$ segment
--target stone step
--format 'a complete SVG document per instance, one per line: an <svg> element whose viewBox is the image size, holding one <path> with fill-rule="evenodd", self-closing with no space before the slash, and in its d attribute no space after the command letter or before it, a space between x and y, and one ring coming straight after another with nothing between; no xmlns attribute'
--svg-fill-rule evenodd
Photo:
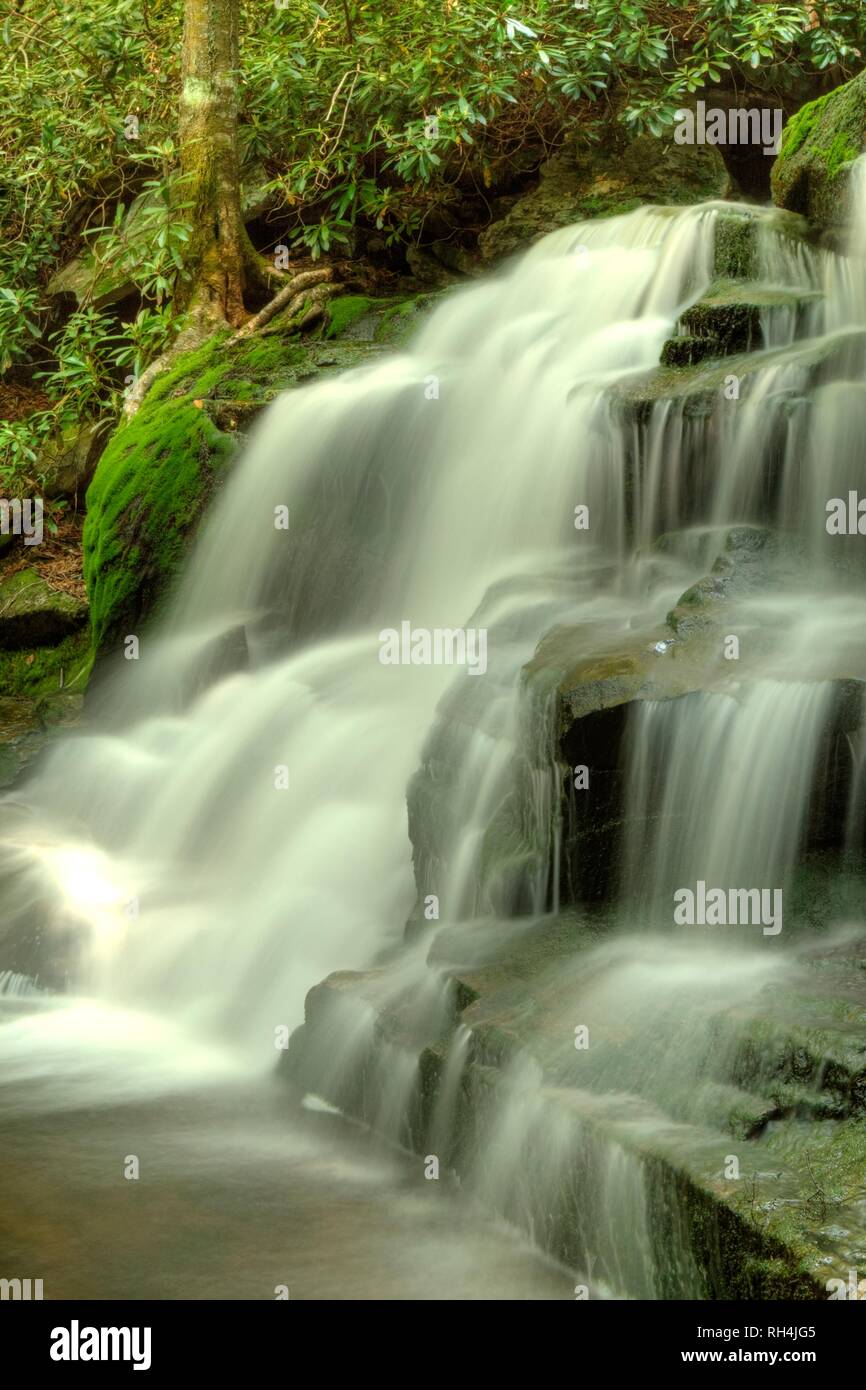
<svg viewBox="0 0 866 1390"><path fill-rule="evenodd" d="M761 232L779 235L793 243L805 243L809 237L809 228L806 218L776 208L769 219L763 209L760 218L749 207L733 205L718 214L716 221L715 240L714 273L719 278L748 281L758 279L765 270L761 263Z"/></svg>
<svg viewBox="0 0 866 1390"><path fill-rule="evenodd" d="M647 1098L625 1091L603 1094L549 1076L550 1037L561 1036L562 973L575 941L566 933L557 947L548 923L541 946L524 931L522 951L503 923L508 940L507 961L488 951L487 964L453 974L447 1010L430 1019L431 1037L419 1047L418 1017L402 995L398 968L330 977L309 993L303 1027L294 1034L284 1062L292 1079L374 1127L390 1124L391 1137L454 1172L486 1202L532 1233L538 1243L579 1273L586 1270L621 1294L659 1298L825 1298L828 1278L843 1278L866 1238L863 1214L849 1192L831 1191L825 1165L840 1130L799 1152L794 1141L790 1159L763 1142L671 1117ZM761 1098L727 1089L746 1115L761 1108ZM454 954L460 929L453 929L438 954ZM842 1135L849 1156L857 1141L847 1131ZM455 1073L455 1039L462 1039Z"/></svg>
<svg viewBox="0 0 866 1390"><path fill-rule="evenodd" d="M856 379L862 375L866 359L866 330L846 329L821 338L763 352L740 352L719 360L700 361L691 365L661 365L647 373L634 375L612 388L612 400L619 406L623 423L640 423L647 420L654 406L661 402L679 403L688 418L709 416L717 404L724 400L724 392L733 377L737 378L740 391L761 373L771 369L789 366L803 371L799 393L803 395L832 379Z"/></svg>
<svg viewBox="0 0 866 1390"><path fill-rule="evenodd" d="M807 325L809 312L822 296L816 292L786 290L768 286L723 279L712 285L704 296L684 312L679 321L680 331L685 337L709 341L718 357L761 349L766 347L765 324L775 316L784 316L790 320L789 329L792 338Z"/></svg>

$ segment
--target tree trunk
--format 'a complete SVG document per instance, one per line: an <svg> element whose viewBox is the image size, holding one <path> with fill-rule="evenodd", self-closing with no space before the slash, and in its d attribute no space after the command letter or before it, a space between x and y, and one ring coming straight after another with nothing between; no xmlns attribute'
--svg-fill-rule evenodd
<svg viewBox="0 0 866 1390"><path fill-rule="evenodd" d="M192 204L183 215L193 225L186 264L191 279L179 282L177 305L206 323L224 321L236 326L245 320L243 297L248 240L241 213L237 134L238 0L185 0L182 48L182 86L179 114L179 148L181 173L180 201Z"/></svg>

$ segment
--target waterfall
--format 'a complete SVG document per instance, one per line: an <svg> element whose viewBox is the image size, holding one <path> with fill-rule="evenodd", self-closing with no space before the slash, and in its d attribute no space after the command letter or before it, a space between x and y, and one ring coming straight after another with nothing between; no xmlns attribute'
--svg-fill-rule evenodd
<svg viewBox="0 0 866 1390"><path fill-rule="evenodd" d="M620 447L604 388L624 372L650 369L683 304L709 281L716 206L681 211L651 210L555 233L508 272L447 299L408 353L277 400L259 424L192 554L169 618L114 688L112 729L65 740L49 754L26 790L0 802L6 846L33 861L12 887L29 901L38 894L57 932L78 932L77 980L106 999L169 1012L194 1027L235 1036L264 1058L273 1026L299 1019L305 991L332 968L363 966L382 945L398 939L414 898L404 796L440 698L448 691L462 722L487 742L512 721L517 675L554 615L573 609L594 554L619 550L624 534L624 482L615 472ZM379 632L409 621L415 629L489 628L489 673L479 680L445 666L382 665ZM212 650L242 628L251 664L198 692ZM499 774L489 766L455 818L489 815ZM590 545L575 553L574 511L583 503L595 519ZM290 531L272 525L277 505L289 506ZM290 786L276 789L281 766Z"/></svg>
<svg viewBox="0 0 866 1390"><path fill-rule="evenodd" d="M857 679L865 604L851 579L854 547L827 534L825 503L862 485L866 352L866 162L853 179L859 226L847 257L807 246L773 211L714 202L688 209L651 208L554 232L497 275L446 296L408 349L376 364L281 396L263 415L203 527L167 615L113 680L111 723L59 739L27 781L0 800L5 905L10 932L24 939L36 920L69 998L0 1026L0 1051L18 1082L72 1075L85 1105L102 1093L104 1064L117 1065L109 1093L179 1088L185 1076L233 1076L274 1067L274 1036L301 1023L306 993L333 970L367 971L374 1004L346 997L327 1045L309 1053L313 1088L337 1100L362 1059L371 1120L396 1143L408 1144L422 1049L445 1036L455 1005L447 971L451 931L478 925L475 943L511 943L564 908L559 676L532 666L542 640L562 633L572 659L609 654L663 620L706 577L722 592L724 535L735 524L775 527L779 564L766 588L725 591L724 626L704 637L696 659L671 635L653 647L686 684L674 694L642 691L629 705L620 765L626 803L617 937L580 958L573 1007L604 1034L614 1016L630 1024L581 1075L521 1055L508 1070L488 1143L467 1165L485 1199L542 1237L567 1204L574 1218L568 1261L606 1289L639 1296L697 1296L702 1290L677 1218L664 1210L673 1273L664 1280L651 1238L659 1218L639 1151L649 1132L678 1144L682 1126L717 1119L725 1106L702 1008L718 989L733 1010L751 1008L777 965L756 954L761 933L691 954L672 930L678 889L787 892L817 817L817 773L829 758L849 757L848 852L862 839L863 746L851 724L838 725L838 683ZM694 363L690 390L643 396L667 343L687 340L678 320L715 285L720 219L733 215L756 227L755 275L774 292L755 306L758 342L729 360ZM446 1048L434 1131L443 1153L477 1038L459 1024ZM460 634L484 663L427 660L417 634ZM410 999L412 1048L380 1035L377 1011ZM24 995L22 975L5 973L0 994ZM743 658L730 662L720 643L736 631ZM58 1080L50 1104L77 1103ZM273 527L276 508L289 508L288 531ZM689 1101L676 1099L678 1075L688 1075ZM393 633L400 659L382 660Z"/></svg>
<svg viewBox="0 0 866 1390"><path fill-rule="evenodd" d="M673 924L674 892L699 880L725 890L742 887L785 890L800 848L819 742L826 728L833 691L829 685L758 681L738 695L694 695L663 703L645 702L638 708L630 737L628 803L638 811L622 865L625 891L638 885L642 911L649 913L653 904L661 904L662 921Z"/></svg>

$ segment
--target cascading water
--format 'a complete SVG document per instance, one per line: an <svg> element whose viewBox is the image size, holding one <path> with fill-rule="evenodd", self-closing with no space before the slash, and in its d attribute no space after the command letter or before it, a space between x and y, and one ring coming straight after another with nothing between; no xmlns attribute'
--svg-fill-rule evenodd
<svg viewBox="0 0 866 1390"><path fill-rule="evenodd" d="M715 228L728 203L683 209L649 209L552 233L502 275L446 298L406 354L280 398L260 422L193 551L169 617L114 685L112 727L64 739L24 786L0 802L9 936L25 935L36 915L50 940L64 942L70 1001L16 1015L0 1028L0 1049L18 1082L41 1086L44 1105L75 1104L75 1085L89 1104L115 1066L115 1084L157 1093L194 1076L238 1076L272 1066L274 1029L300 1022L305 993L329 972L396 956L416 899L438 898L440 926L557 910L561 876L555 691L527 684L520 675L551 628L581 629L588 652L658 620L705 570L721 526L770 521L798 532L815 565L828 558L823 506L830 488L854 488L866 334L862 246L848 259L809 249L758 208L733 209L757 224L760 277L789 295L759 308L763 356L752 354L732 398L714 378L711 403L661 398L635 423L623 423L623 398L653 370L681 315L713 282ZM742 679L712 661L701 693L642 706L629 721L628 798L638 813L624 849L628 886L644 895L628 926L646 926L649 904L700 878L743 887L786 884L801 848L832 679L845 678L863 605L828 567L818 615L799 592L742 601L745 626L771 606L779 640L748 654ZM619 1143L587 1138L582 1159L620 1224L587 1217L575 1260L598 1258L605 1287L659 1297L640 1167ZM645 1010L648 997L699 1000L721 962L657 940L653 968L620 945L583 958L589 979L605 975L601 998L637 1000L635 1029L663 1037L676 1009ZM512 1190L527 1136L546 1122L532 1070L519 1076L477 1175L487 1197L532 1226L544 1197ZM486 668L473 673L438 664L382 664L382 632L419 629L486 632ZM595 1114L605 1092L640 1092L661 1105L629 1052L590 1078L585 1106ZM445 1131L473 1040L467 1029L453 1043L437 1123ZM374 1026L362 1009L328 1060L335 1074ZM395 1060L394 1096L380 1123L393 1134L415 1069ZM748 964L729 961L731 998L741 1003L764 985ZM697 545L650 551L661 531L709 523ZM569 1125L548 1151L549 1186L568 1168ZM429 974L426 944L408 955L401 988ZM644 1231L637 1260L623 1256L627 1227ZM679 1293L693 1285L687 1254L682 1251ZM289 508L289 530L274 529L274 507ZM816 350L824 373L806 401ZM858 203L866 219L866 179L857 171ZM576 530L577 508L588 507L589 530Z"/></svg>
<svg viewBox="0 0 866 1390"><path fill-rule="evenodd" d="M614 547L624 531L623 482L609 471L618 447L604 391L628 363L635 371L651 367L679 309L708 281L714 210L653 211L557 234L532 251L516 271L442 305L411 354L277 401L256 431L193 556L167 628L114 693L115 732L66 740L28 787L26 820L15 801L4 805L7 845L51 871L62 915L95 928L84 958L106 996L188 1010L196 1025L231 1023L261 1045L263 1027L298 1015L305 989L333 965L359 965L401 928L413 898L405 825L405 790L438 701L455 673L446 666L382 666L378 631L387 628L488 628L489 671L476 680L460 672L462 698L487 703L492 689L514 690L519 670L550 623L572 612L580 591L569 571L575 504L588 503ZM242 627L251 664L183 703L211 652ZM31 900L34 868L19 863L22 897ZM274 529L274 506L289 506L290 531ZM275 789L275 767L288 768L289 791ZM439 380L439 399L426 399L428 377ZM136 902L138 925L123 911Z"/></svg>

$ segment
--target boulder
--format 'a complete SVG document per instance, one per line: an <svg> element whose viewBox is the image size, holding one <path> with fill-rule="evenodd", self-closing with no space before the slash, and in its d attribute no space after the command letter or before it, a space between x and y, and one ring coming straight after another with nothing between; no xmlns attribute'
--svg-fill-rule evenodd
<svg viewBox="0 0 866 1390"><path fill-rule="evenodd" d="M541 642L525 671L527 681L555 694L558 761L562 768L563 826L560 859L560 902L604 902L616 895L623 830L635 811L628 801L625 747L637 702L691 700L707 696L726 698L731 690L731 667L722 654L724 634L736 630L737 616L755 595L789 588L802 571L803 557L797 542L762 527L742 525L717 533L709 527L706 536L721 547L708 573L684 592L661 624L608 638L587 626L554 628ZM808 828L809 844L839 846L853 767L844 751L857 736L863 718L866 667L855 672L843 669L822 676L833 688L832 709L817 765L825 769ZM772 648L774 633L764 628L759 642L737 664L735 684L763 678L763 659ZM582 765L593 769L589 791L573 796L571 770ZM656 543L660 551L675 551L692 542L689 534L670 533Z"/></svg>
<svg viewBox="0 0 866 1390"><path fill-rule="evenodd" d="M479 238L479 249L485 262L496 261L528 246L551 231L584 219L611 216L628 212L642 204L684 205L708 198L724 198L730 191L731 181L721 155L715 147L675 145L672 134L660 139L649 134L629 139L616 133L613 149L609 143L595 147L584 144L569 146L541 166L539 186L519 198L504 218L486 229Z"/></svg>
<svg viewBox="0 0 866 1390"><path fill-rule="evenodd" d="M31 567L18 571L0 583L0 651L13 651L25 648L47 646L57 643L83 627L87 623L88 607L83 600L55 589Z"/></svg>
<svg viewBox="0 0 866 1390"><path fill-rule="evenodd" d="M294 1033L281 1065L290 1079L422 1155L435 1154L459 1179L572 1269L586 1270L623 1295L669 1298L813 1299L825 1296L828 1276L845 1279L866 1234L857 1194L863 1158L864 1053L857 1023L866 1000L863 937L840 948L812 947L793 982L673 987L635 1008L633 962L641 968L641 953L598 948L597 920L562 912L540 921L469 923L443 928L432 939L427 963L447 985L439 1010L418 1011L425 981L402 960L372 971L334 973L307 994L304 1025ZM656 1254L647 1262L617 1263L635 1214L593 1201L615 1166L638 1179ZM694 1045L685 1082L680 1052L684 1007L688 1009ZM577 1049L575 1019L586 1023L588 1047ZM657 969L661 945L653 941L644 955ZM734 1143L740 1169L735 1179L726 1167Z"/></svg>
<svg viewBox="0 0 866 1390"><path fill-rule="evenodd" d="M774 202L780 207L805 215L830 244L837 245L843 242L850 213L849 187L851 167L866 146L866 72L801 108L789 121L783 132L780 152L772 167L771 184Z"/></svg>
<svg viewBox="0 0 866 1390"><path fill-rule="evenodd" d="M72 500L83 499L94 473L107 437L105 423L85 420L67 427L43 445L36 467L37 475L44 478L43 489L44 496L50 499L65 498Z"/></svg>

